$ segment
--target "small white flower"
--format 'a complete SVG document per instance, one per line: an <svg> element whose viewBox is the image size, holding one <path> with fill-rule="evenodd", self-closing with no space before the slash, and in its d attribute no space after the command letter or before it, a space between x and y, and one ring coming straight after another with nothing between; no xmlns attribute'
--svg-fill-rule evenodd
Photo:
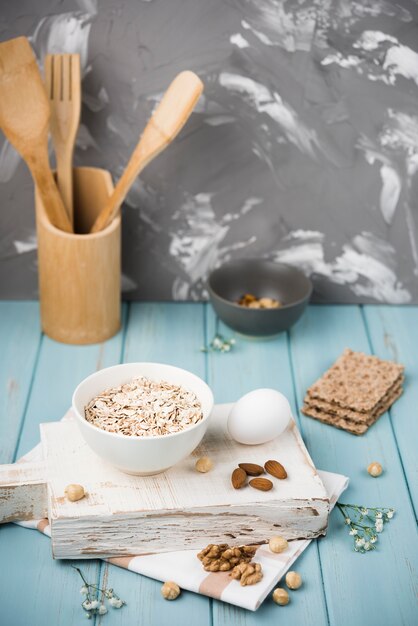
<svg viewBox="0 0 418 626"><path fill-rule="evenodd" d="M386 515L387 515L388 520L389 519L392 519L394 514L394 511L393 510L389 510Z"/></svg>
<svg viewBox="0 0 418 626"><path fill-rule="evenodd" d="M92 609L96 609L99 605L99 601L97 600L92 600L90 604L91 605L90 608Z"/></svg>
<svg viewBox="0 0 418 626"><path fill-rule="evenodd" d="M375 528L377 533L381 533L383 530L383 524L378 524L376 521Z"/></svg>
<svg viewBox="0 0 418 626"><path fill-rule="evenodd" d="M82 603L83 608L88 611L92 609L92 603L90 601L86 600Z"/></svg>
<svg viewBox="0 0 418 626"><path fill-rule="evenodd" d="M358 530L354 528L352 528L349 532L349 534L353 536L358 534Z"/></svg>
<svg viewBox="0 0 418 626"><path fill-rule="evenodd" d="M374 535L370 537L370 543L375 544L378 539L379 538L375 535Z"/></svg>
<svg viewBox="0 0 418 626"><path fill-rule="evenodd" d="M375 515L376 519L382 519L382 514L381 512L377 512Z"/></svg>
<svg viewBox="0 0 418 626"><path fill-rule="evenodd" d="M348 526L349 525L351 524L351 519L348 517L346 519L345 517L345 522Z"/></svg>
<svg viewBox="0 0 418 626"><path fill-rule="evenodd" d="M364 546L365 542L364 538L357 537L355 541L356 545L359 547Z"/></svg>
<svg viewBox="0 0 418 626"><path fill-rule="evenodd" d="M85 595L89 594L88 593L88 589L86 585L82 586L80 590L80 594Z"/></svg>
<svg viewBox="0 0 418 626"><path fill-rule="evenodd" d="M368 509L363 507L363 508L360 509L360 511L363 515L367 515L368 513Z"/></svg>
<svg viewBox="0 0 418 626"><path fill-rule="evenodd" d="M365 542L364 546L364 550L368 551L369 550L371 549L371 546L369 542Z"/></svg>
<svg viewBox="0 0 418 626"><path fill-rule="evenodd" d="M98 609L98 611L99 615L103 615L107 613L107 609L105 605L102 604Z"/></svg>
<svg viewBox="0 0 418 626"><path fill-rule="evenodd" d="M116 597L111 597L109 600L109 604L115 608L121 608L123 604L123 601L120 599Z"/></svg>

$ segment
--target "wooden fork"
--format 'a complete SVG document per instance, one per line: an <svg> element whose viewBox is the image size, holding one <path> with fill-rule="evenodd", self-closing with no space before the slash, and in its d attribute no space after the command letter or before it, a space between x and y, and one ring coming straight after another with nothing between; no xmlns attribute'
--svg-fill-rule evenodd
<svg viewBox="0 0 418 626"><path fill-rule="evenodd" d="M45 57L45 79L47 91L51 106L50 128L55 149L57 170L57 183L71 223L74 221L73 210L73 190L72 163L75 140L79 124L81 103L80 64L80 54L50 54Z"/></svg>

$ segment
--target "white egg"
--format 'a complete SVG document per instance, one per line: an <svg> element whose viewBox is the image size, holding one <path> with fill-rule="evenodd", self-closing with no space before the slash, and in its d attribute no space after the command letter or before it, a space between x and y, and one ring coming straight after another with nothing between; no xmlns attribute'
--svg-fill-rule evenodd
<svg viewBox="0 0 418 626"><path fill-rule="evenodd" d="M281 434L286 428L292 415L288 400L283 394L273 389L261 388L248 393L243 396L235 403L230 412L227 425L229 433L233 439L240 443L252 445L268 442Z"/></svg>

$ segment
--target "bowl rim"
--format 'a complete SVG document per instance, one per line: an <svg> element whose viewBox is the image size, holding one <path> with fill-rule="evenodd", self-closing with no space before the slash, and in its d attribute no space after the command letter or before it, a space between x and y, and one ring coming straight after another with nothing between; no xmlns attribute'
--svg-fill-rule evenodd
<svg viewBox="0 0 418 626"><path fill-rule="evenodd" d="M77 420L94 432L106 435L110 437L127 441L134 441L138 442L153 441L160 439L167 440L181 436L198 428L209 419L213 411L214 403L214 396L212 391L208 384L201 378L189 370L168 364L149 361L143 362L135 362L131 362L118 364L100 369L86 377L77 385L72 395L72 401L71 405ZM195 378L206 387L211 403L210 409L207 414L197 423L178 432L162 435L153 435L145 437L135 437L131 435L127 435L120 433L113 433L93 425L87 421L85 417L81 415L76 406L75 399L77 393L81 387L91 379L96 377L104 371L127 365L137 365L135 364L146 365L159 365L172 368L186 373Z"/></svg>
<svg viewBox="0 0 418 626"><path fill-rule="evenodd" d="M258 312L275 314L279 311L292 308L309 300L313 292L313 283L309 277L297 267L287 263L277 262L267 259L249 258L235 259L230 260L211 271L207 280L207 286L209 293L225 303L241 311L246 311L257 314ZM265 262L279 267L290 268L307 280L308 292L304 297L287 304L283 304L279 307L275 308L257 309L252 309L241 305L225 298L215 291L211 284L211 279L214 273L228 266L240 262Z"/></svg>

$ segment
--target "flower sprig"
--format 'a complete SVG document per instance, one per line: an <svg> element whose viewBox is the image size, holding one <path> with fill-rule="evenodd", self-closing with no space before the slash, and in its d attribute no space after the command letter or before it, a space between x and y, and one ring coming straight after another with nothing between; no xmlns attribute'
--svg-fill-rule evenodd
<svg viewBox="0 0 418 626"><path fill-rule="evenodd" d="M233 348L236 342L235 338L227 338L219 332L219 319L220 318L216 317L215 326L215 333L212 339L208 345L202 347L201 351L206 353L211 352L216 352L225 353L230 352Z"/></svg>
<svg viewBox="0 0 418 626"><path fill-rule="evenodd" d="M116 609L118 609L127 604L117 596L111 588L102 588L94 584L89 584L86 580L82 572L78 567L72 566L79 574L83 581L83 585L80 590L81 595L86 597L81 604L87 618L90 619L95 615L105 615L108 611L105 601L106 599L109 605ZM101 599L99 600L99 594L101 594Z"/></svg>
<svg viewBox="0 0 418 626"><path fill-rule="evenodd" d="M201 348L202 352L218 352L225 353L231 351L236 342L234 338L227 339L222 334L216 333L212 340L208 345Z"/></svg>
<svg viewBox="0 0 418 626"><path fill-rule="evenodd" d="M355 551L362 553L368 552L376 549L376 544L378 540L378 536L383 530L384 524L389 522L395 514L395 510L391 508L379 508L367 507L351 504L336 503L337 506L344 518L345 523L348 527L349 531L349 535L353 537Z"/></svg>

